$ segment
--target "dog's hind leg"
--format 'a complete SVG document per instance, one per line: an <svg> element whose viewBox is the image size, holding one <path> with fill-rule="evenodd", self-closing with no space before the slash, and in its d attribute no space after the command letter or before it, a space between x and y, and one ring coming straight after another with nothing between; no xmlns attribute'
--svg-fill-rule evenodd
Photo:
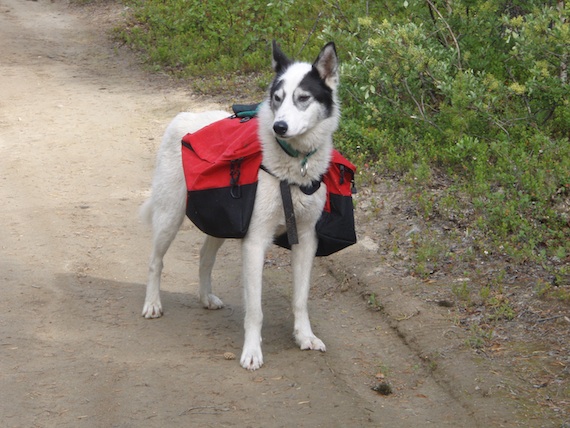
<svg viewBox="0 0 570 428"><path fill-rule="evenodd" d="M161 316L163 312L160 297L160 283L163 266L163 259L166 253L177 233L184 218L184 206L185 202L184 195L174 191L168 196L172 199L167 203L163 200L151 200L150 204L153 234L153 247L149 265L148 281L147 285L145 301L142 314L146 318L157 318ZM161 195L164 199L165 194Z"/></svg>
<svg viewBox="0 0 570 428"><path fill-rule="evenodd" d="M299 234L299 244L292 247L292 260L294 291L292 304L294 316L294 337L301 350L318 350L324 352L326 351L325 344L317 337L313 334L308 313L308 300L310 285L311 270L317 246L317 239L315 235L314 228L310 230Z"/></svg>
<svg viewBox="0 0 570 428"><path fill-rule="evenodd" d="M200 281L200 300L203 306L208 309L219 309L223 307L223 302L216 295L212 294L211 275L217 252L225 240L224 239L207 236L200 253L199 277Z"/></svg>

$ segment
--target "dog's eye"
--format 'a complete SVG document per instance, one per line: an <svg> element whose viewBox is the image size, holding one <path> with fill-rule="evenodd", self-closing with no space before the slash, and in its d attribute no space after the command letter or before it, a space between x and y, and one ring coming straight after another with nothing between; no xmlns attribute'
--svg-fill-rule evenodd
<svg viewBox="0 0 570 428"><path fill-rule="evenodd" d="M298 101L302 103L308 102L309 101L311 97L308 95L302 95L298 97Z"/></svg>
<svg viewBox="0 0 570 428"><path fill-rule="evenodd" d="M275 94L274 97L274 101L279 103L280 101L281 103L282 99L279 95Z"/></svg>

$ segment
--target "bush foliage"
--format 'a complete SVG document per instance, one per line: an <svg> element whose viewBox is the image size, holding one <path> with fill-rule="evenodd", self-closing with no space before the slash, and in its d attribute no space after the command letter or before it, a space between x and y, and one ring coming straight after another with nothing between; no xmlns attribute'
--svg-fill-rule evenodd
<svg viewBox="0 0 570 428"><path fill-rule="evenodd" d="M452 211L477 228L496 249L520 261L536 259L566 270L570 254L570 88L567 75L570 40L569 3L564 1L502 0L405 0L397 2L353 0L280 0L264 2L245 0L239 2L180 0L127 0L132 10L132 21L121 33L124 40L143 52L149 62L186 75L246 73L269 70L269 43L275 37L293 57L313 58L325 41L335 40L342 62L342 83L343 121L337 144L352 157L384 173L399 175L427 190L437 177L446 176L446 190L424 208L425 217Z"/></svg>
<svg viewBox="0 0 570 428"><path fill-rule="evenodd" d="M378 166L418 176L425 181L442 172L455 183L447 192L469 192L475 208L473 218L497 247L505 248L520 260L539 254L565 259L570 253L570 232L567 202L570 194L570 88L566 73L570 42L568 7L559 8L563 3L521 2L515 7L512 2L492 1L483 2L461 1L427 2L404 2L399 15L407 19L389 19L361 15L351 28L324 30L349 49L350 56L344 67L345 113L349 117L358 117L359 126L344 127L344 143L347 148L360 147L366 159L376 160Z"/></svg>

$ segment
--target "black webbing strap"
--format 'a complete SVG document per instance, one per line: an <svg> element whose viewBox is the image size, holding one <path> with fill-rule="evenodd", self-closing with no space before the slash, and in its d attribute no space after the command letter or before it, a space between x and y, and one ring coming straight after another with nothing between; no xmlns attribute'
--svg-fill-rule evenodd
<svg viewBox="0 0 570 428"><path fill-rule="evenodd" d="M286 181L280 181L280 187L285 217L287 236L290 245L298 244L298 237L295 216L290 187L289 183Z"/></svg>

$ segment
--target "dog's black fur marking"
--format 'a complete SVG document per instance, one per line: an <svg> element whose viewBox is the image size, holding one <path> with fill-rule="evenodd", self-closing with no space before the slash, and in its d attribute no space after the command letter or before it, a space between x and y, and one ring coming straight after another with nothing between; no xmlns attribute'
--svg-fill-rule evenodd
<svg viewBox="0 0 570 428"><path fill-rule="evenodd" d="M334 103L332 90L321 77L317 69L313 66L312 70L304 77L300 83L299 87L313 96L317 102L322 103L326 108L328 118L332 114Z"/></svg>

